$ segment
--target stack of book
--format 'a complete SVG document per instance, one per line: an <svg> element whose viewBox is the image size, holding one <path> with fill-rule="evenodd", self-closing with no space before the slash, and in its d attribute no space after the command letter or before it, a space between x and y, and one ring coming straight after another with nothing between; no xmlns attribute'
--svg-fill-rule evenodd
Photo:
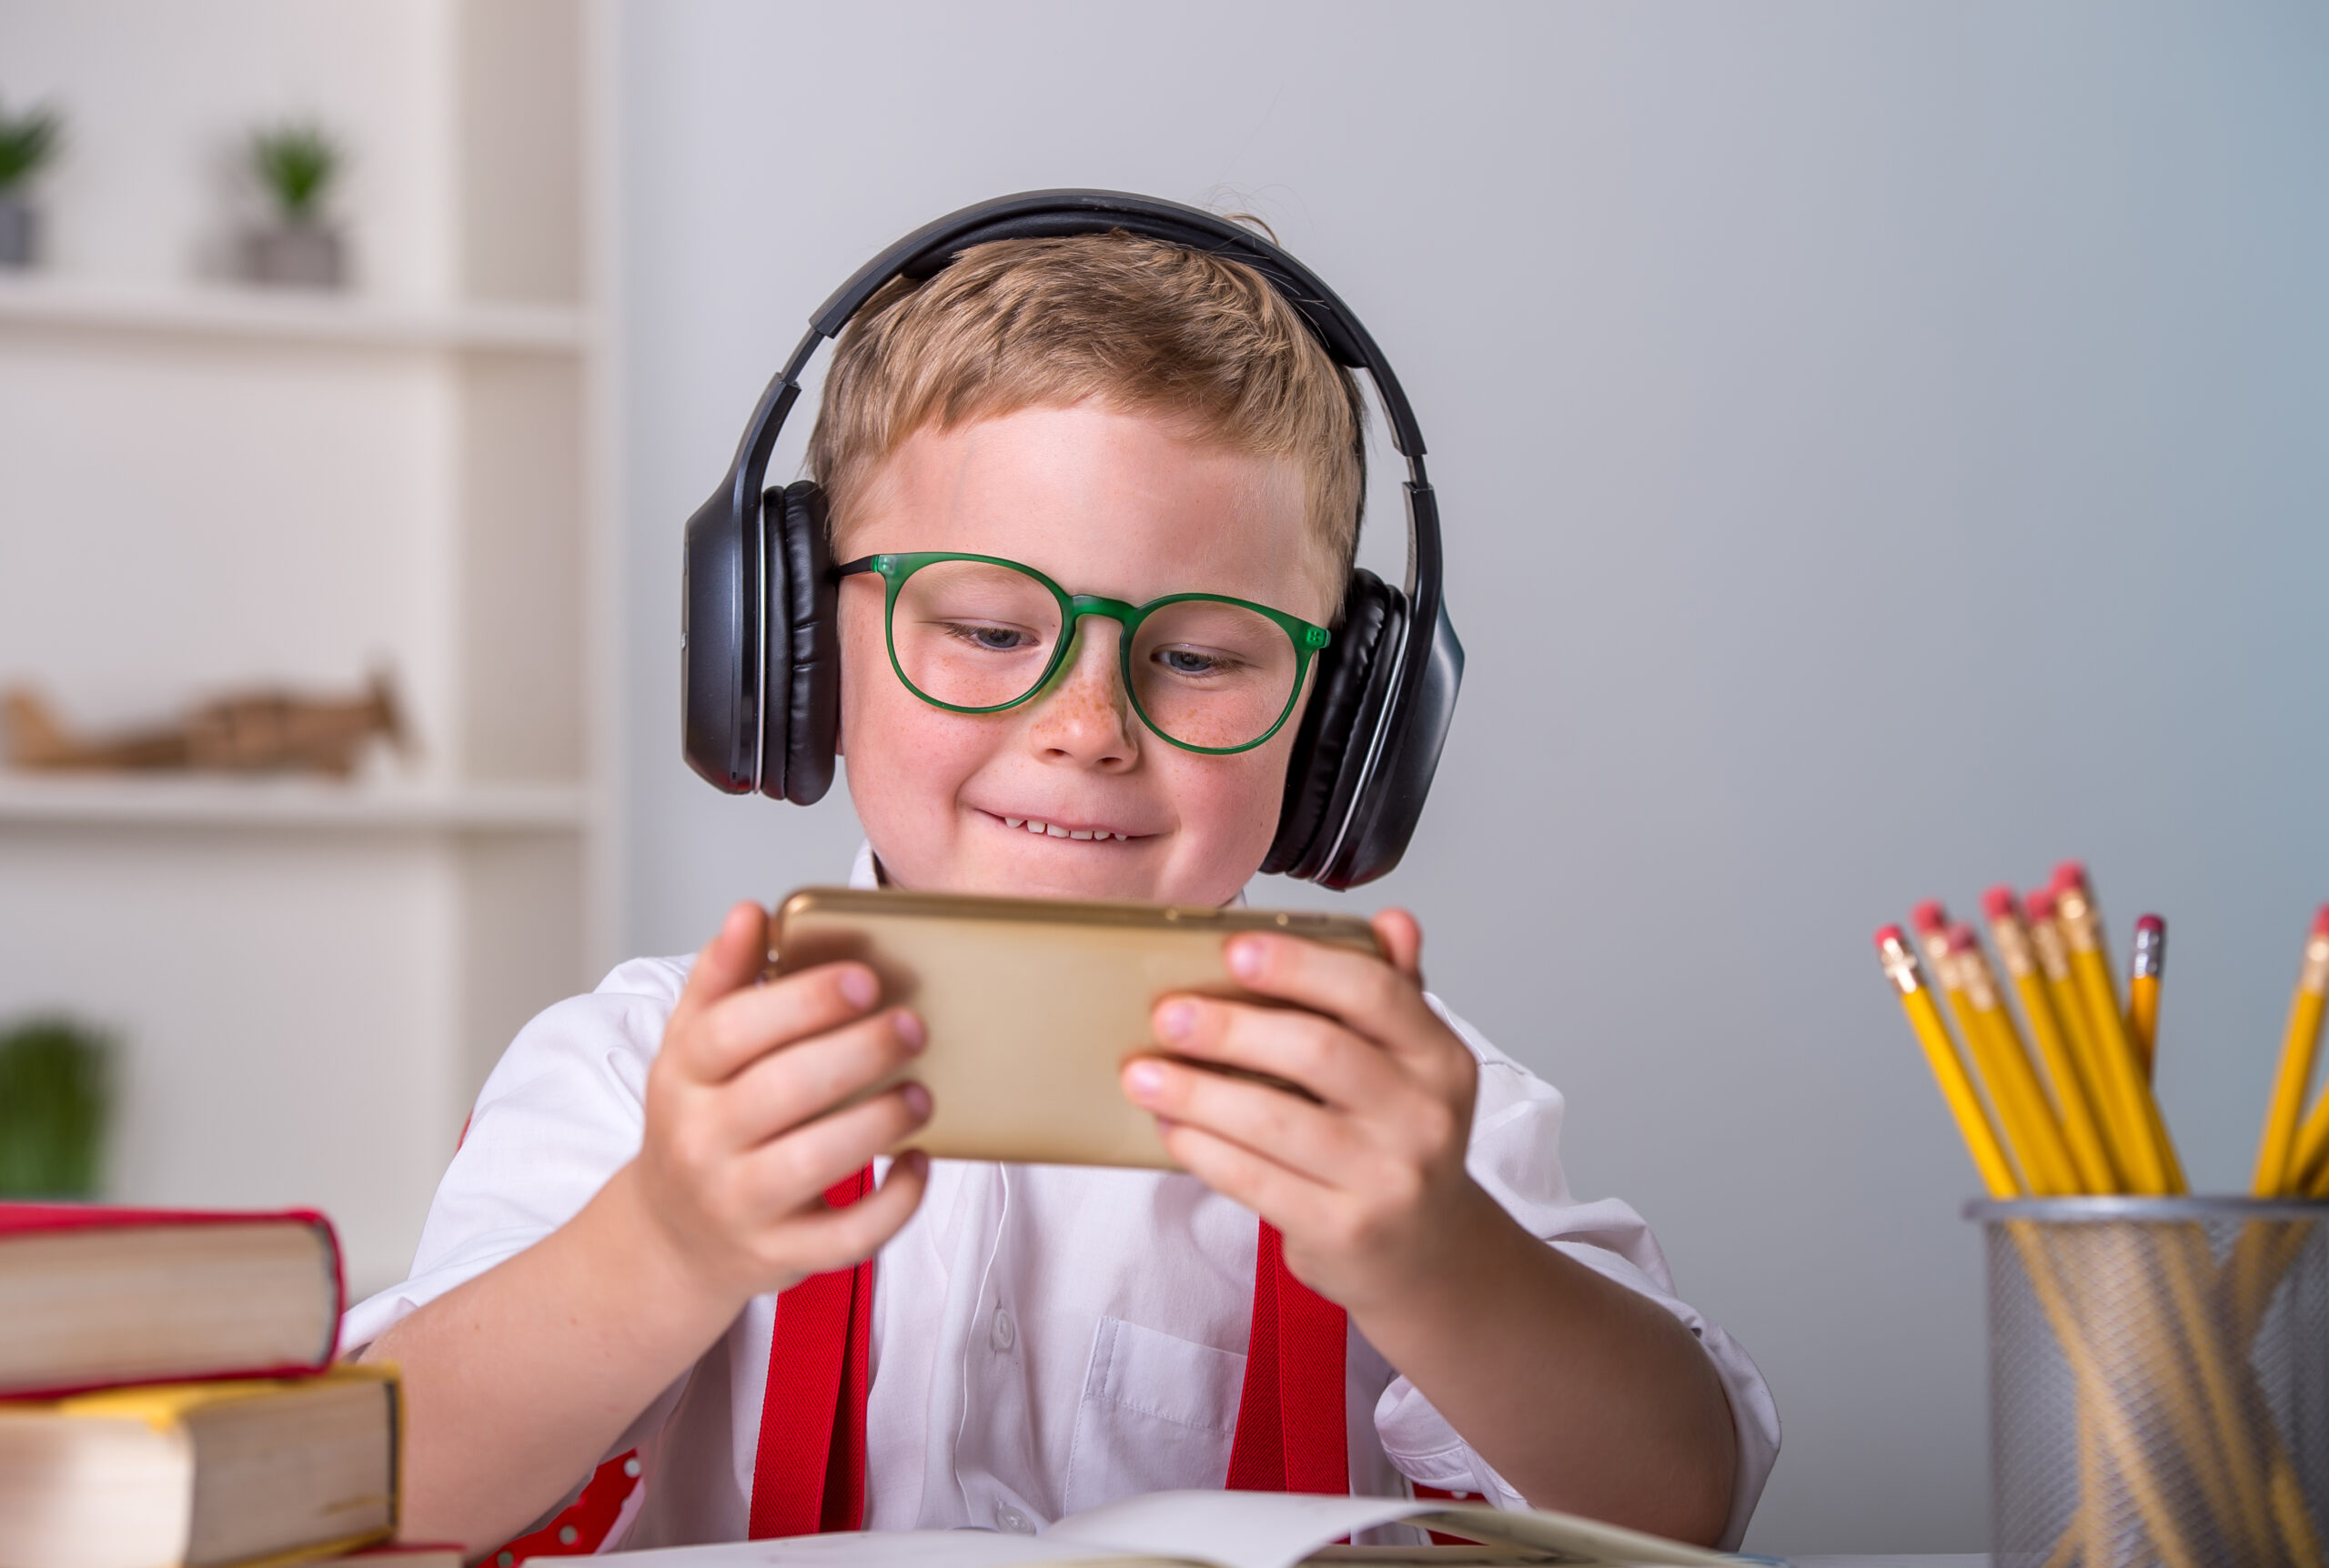
<svg viewBox="0 0 2329 1568"><path fill-rule="evenodd" d="M0 1203L0 1563L11 1568L216 1568L332 1555L390 1540L398 1522L398 1389L392 1371L331 1364L345 1288L332 1227L319 1213L196 1213L41 1203Z"/></svg>

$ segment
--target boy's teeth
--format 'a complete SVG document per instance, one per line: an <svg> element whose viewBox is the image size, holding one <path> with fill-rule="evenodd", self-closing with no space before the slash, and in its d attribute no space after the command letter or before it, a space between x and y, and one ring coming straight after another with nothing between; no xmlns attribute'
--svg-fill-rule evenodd
<svg viewBox="0 0 2329 1568"><path fill-rule="evenodd" d="M1131 835L1105 830L1073 830L1035 819L1004 817L1003 820L1009 829L1021 829L1036 835L1082 841L1127 841Z"/></svg>

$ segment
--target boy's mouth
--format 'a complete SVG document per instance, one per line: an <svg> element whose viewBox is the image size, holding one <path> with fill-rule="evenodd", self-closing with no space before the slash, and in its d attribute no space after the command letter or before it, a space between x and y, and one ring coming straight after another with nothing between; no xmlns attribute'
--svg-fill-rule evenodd
<svg viewBox="0 0 2329 1568"><path fill-rule="evenodd" d="M1098 825L1059 822L985 812L988 817L1006 829L1026 832L1039 837L1095 842L1127 842L1152 836L1124 831Z"/></svg>

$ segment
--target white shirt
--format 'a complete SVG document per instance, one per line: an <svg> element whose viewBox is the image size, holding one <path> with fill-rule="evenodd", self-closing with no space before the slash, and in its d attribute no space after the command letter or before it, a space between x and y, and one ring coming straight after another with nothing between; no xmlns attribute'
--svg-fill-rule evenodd
<svg viewBox="0 0 2329 1568"><path fill-rule="evenodd" d="M1185 1174L936 1161L920 1210L878 1255L867 1427L866 1526L874 1529L972 1527L1022 1531L1112 1499L1163 1489L1219 1487L1227 1471L1249 1329L1256 1236L1254 1214ZM644 958L618 966L594 992L555 1004L522 1029L489 1078L429 1211L409 1279L347 1312L340 1350L350 1354L419 1306L514 1255L571 1218L640 1145L645 1081L690 960ZM1738 1480L1725 1543L1739 1541L1778 1452L1780 1426L1767 1386L1742 1348L1678 1298L1655 1238L1625 1203L1571 1198L1556 1153L1563 1098L1432 1000L1481 1063L1467 1164L1474 1178L1534 1235L1669 1309L1699 1336L1727 1388L1738 1431ZM733 1325L609 1451L640 1450L646 1485L608 1549L742 1539L746 1524L776 1297L752 1300ZM1525 1503L1352 1325L1346 1362L1352 1490L1402 1496L1410 1481L1522 1508ZM871 850L862 850L852 884L873 886Z"/></svg>

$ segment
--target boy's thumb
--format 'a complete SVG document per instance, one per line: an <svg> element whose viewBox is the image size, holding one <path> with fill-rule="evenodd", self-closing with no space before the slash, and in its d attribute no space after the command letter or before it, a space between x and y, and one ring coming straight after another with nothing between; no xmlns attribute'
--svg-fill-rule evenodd
<svg viewBox="0 0 2329 1568"><path fill-rule="evenodd" d="M684 989L682 1000L703 1004L758 980L767 964L767 913L759 905L746 900L731 908L715 936L700 953Z"/></svg>

